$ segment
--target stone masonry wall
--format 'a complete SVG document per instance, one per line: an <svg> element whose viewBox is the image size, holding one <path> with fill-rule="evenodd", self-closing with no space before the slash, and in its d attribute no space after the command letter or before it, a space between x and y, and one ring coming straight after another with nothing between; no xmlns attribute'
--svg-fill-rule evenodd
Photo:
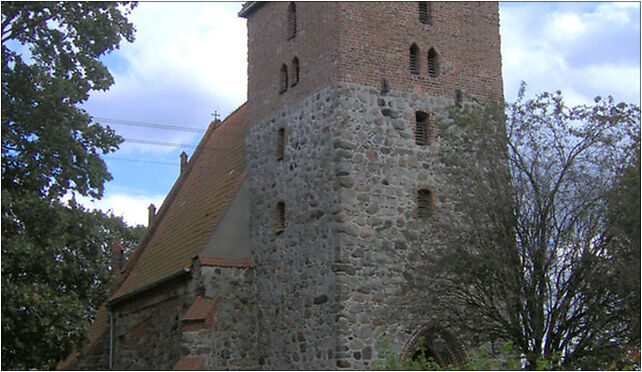
<svg viewBox="0 0 642 372"><path fill-rule="evenodd" d="M258 329L256 317L252 268L238 267L199 266L196 261L191 274L160 286L114 307L114 370L172 370L182 358L201 360L203 369L221 370L256 369L258 365L256 355ZM194 302L197 296L215 304L214 311L203 320L203 327L186 324L183 318Z"/></svg>
<svg viewBox="0 0 642 372"><path fill-rule="evenodd" d="M297 3L297 29L305 30L304 37L286 38L287 3L266 3L253 12L248 19L249 47L248 126L246 152L251 192L251 248L256 265L257 306L259 327L258 362L265 369L286 369L373 368L378 356L374 345L377 331L391 338L398 352L418 328L430 322L440 323L441 314L413 314L413 301L402 293L402 285L419 256L435 247L431 217L418 216L418 190L430 190L430 213L449 213L457 193L440 172L438 121L449 121L446 110L460 90L463 100L503 97L497 3L469 2L431 2L431 22L419 22L417 2L367 3ZM306 65L298 85L282 93L278 93L278 68L295 55ZM428 145L417 145L415 138L417 111L429 114ZM410 73L409 48L413 42L419 47L419 74ZM439 75L430 74L427 66L428 50L433 47L439 55ZM277 139L279 128L286 129L285 158L277 161ZM279 216L277 204L285 204L285 216ZM382 78L386 80L388 91L381 91ZM313 36L322 38L315 44L306 39ZM324 56L318 60L300 57L309 55ZM285 228L275 229L285 217Z"/></svg>
<svg viewBox="0 0 642 372"><path fill-rule="evenodd" d="M417 190L430 189L435 197L435 213L445 210L448 198L439 192L447 188L438 172L438 140L426 146L416 145L414 136L416 110L427 112L434 123L448 119L445 108L454 101L420 93L390 92L384 95L374 88L357 84L338 83L285 110L277 117L258 124L249 130L246 145L251 185L251 244L256 266L257 306L259 314L259 350L266 350L259 360L266 369L311 369L344 368L370 369L377 358L375 334L377 330L391 338L398 350L420 326L440 318L438 314L411 314L409 300L400 290L409 266L419 253L431 249L431 222L417 217ZM280 234L274 231L274 209L279 200L286 204L286 227ZM275 154L277 133L282 126L286 129L285 159L278 161Z"/></svg>
<svg viewBox="0 0 642 372"><path fill-rule="evenodd" d="M430 252L433 238L431 218L419 218L418 213L418 191L425 188L432 192L432 214L449 213L452 200L449 186L439 172L439 137L436 128L438 122L449 121L446 107L453 104L453 100L424 94L392 91L385 95L368 86L343 83L335 92L341 99L341 107L336 111L343 119L333 127L335 150L342 157L334 166L342 171L337 190L342 208L341 218L346 230L339 233L340 252L337 258L347 269L337 278L338 298L341 310L337 315L344 330L339 338L342 351L338 366L360 369L373 367L372 359L376 359L375 340L376 331L391 338L394 348L399 352L413 332L426 323L440 320L440 314L414 314L411 305L415 299L408 298L401 288L410 272L407 268L417 263L420 252ZM416 111L428 112L434 132L430 144L423 146L415 143L415 127Z"/></svg>
<svg viewBox="0 0 642 372"><path fill-rule="evenodd" d="M246 162L249 171L251 203L250 241L256 272L257 302L259 330L259 350L264 351L257 362L265 369L336 369L337 321L336 277L345 267L334 262L340 248L335 223L340 210L336 193L337 179L333 164L342 156L334 151L331 132L340 119L335 113L340 103L333 89L325 89L288 108L275 117L258 123L248 128L246 144ZM276 208L278 202L285 203L285 225L282 231L275 230ZM276 144L279 127L285 129L284 159L277 161Z"/></svg>
<svg viewBox="0 0 642 372"><path fill-rule="evenodd" d="M204 297L217 300L213 318L213 326L200 349L207 358L205 369L214 370L242 370L258 368L257 353L257 342L258 332L255 305L254 278L253 269L247 268L202 266L200 272L199 287L204 289Z"/></svg>
<svg viewBox="0 0 642 372"><path fill-rule="evenodd" d="M182 333L180 325L180 318L192 303L195 297L195 289L187 277L161 286L126 302L117 305L112 309L114 321L113 370L171 370L184 353L182 346Z"/></svg>

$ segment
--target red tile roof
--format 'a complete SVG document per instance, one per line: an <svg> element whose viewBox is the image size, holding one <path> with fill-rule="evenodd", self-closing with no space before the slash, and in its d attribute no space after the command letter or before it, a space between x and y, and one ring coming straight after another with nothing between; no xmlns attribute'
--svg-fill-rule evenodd
<svg viewBox="0 0 642 372"><path fill-rule="evenodd" d="M198 296L190 307L181 319L182 327L182 332L189 332L212 328L213 324L213 318L218 298L212 299L203 299L202 297Z"/></svg>
<svg viewBox="0 0 642 372"><path fill-rule="evenodd" d="M179 371L184 370L184 371L197 370L204 370L205 364L205 358L183 358L179 360L173 370Z"/></svg>
<svg viewBox="0 0 642 372"><path fill-rule="evenodd" d="M205 320L213 313L218 299L204 299L199 295L194 301L194 302L183 316L180 321L201 321Z"/></svg>
<svg viewBox="0 0 642 372"><path fill-rule="evenodd" d="M246 177L244 153L245 141L245 103L218 125L211 124L189 162L187 167L179 177L160 209L151 227L137 248L123 283L110 300L110 302L153 284L161 279L176 273L190 266L193 258L202 250L217 227Z"/></svg>
<svg viewBox="0 0 642 372"><path fill-rule="evenodd" d="M215 256L199 254L198 259L201 266L209 266L232 267L250 267L252 266L251 262L249 258L227 258Z"/></svg>
<svg viewBox="0 0 642 372"><path fill-rule="evenodd" d="M190 266L192 261L204 247L220 222L246 177L244 153L245 143L245 103L221 122L216 121L211 123L185 169L179 177L159 210L153 223L139 243L134 254L127 264L123 283L110 300L114 300L147 287ZM100 338L105 336L109 328L109 316L105 303L98 310L94 321L89 328L89 344L85 347L85 351L89 350ZM205 266L250 267L250 257L237 258L216 257L205 257ZM75 352L57 366L58 370L72 367L80 353ZM204 364L196 359L187 359L185 366L199 366L202 370Z"/></svg>

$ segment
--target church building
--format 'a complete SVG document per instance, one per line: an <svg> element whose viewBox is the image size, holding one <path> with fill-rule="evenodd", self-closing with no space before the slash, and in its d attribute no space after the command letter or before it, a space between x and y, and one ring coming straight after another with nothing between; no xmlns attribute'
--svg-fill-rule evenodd
<svg viewBox="0 0 642 372"><path fill-rule="evenodd" d="M388 336L396 350L410 351L421 342L440 365L460 364L467 359L465 337L442 322L438 314L414 313L401 287L409 268L416 264L417 252L430 252L431 224L436 214L448 212L446 185L438 170L439 135L437 123L448 120L448 108L470 104L471 100L503 99L498 4L489 2L246 2L238 14L248 21L248 101L222 121L214 119L188 162L184 157L179 177L158 211L150 210L150 227L125 266L119 267L120 248L111 253L116 282L108 300L98 311L86 347L59 365L61 369L173 370L235 369L373 369L380 356L375 345L378 335Z"/></svg>

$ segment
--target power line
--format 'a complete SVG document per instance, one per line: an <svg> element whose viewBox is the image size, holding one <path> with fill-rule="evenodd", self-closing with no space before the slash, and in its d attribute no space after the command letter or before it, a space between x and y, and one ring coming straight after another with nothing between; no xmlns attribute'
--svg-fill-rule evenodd
<svg viewBox="0 0 642 372"><path fill-rule="evenodd" d="M154 128L159 129L179 131L188 132L199 133L203 133L206 131L200 128L183 126L175 125L170 125L154 123L134 121L110 118L92 117L96 121L104 122L129 126L142 127Z"/></svg>
<svg viewBox="0 0 642 372"><path fill-rule="evenodd" d="M199 146L197 145L189 144L172 142L168 142L151 140L137 139L127 138L123 138L125 142L142 144L149 145L158 146L173 147L171 148L181 147L195 149ZM231 151L239 151L239 149L235 148L219 146L203 146L203 149L214 150L219 152L224 151L230 152Z"/></svg>
<svg viewBox="0 0 642 372"><path fill-rule="evenodd" d="M104 156L105 159L110 160L126 161L130 162L143 163L149 163L162 165L179 166L178 162L174 163L158 161L148 160L136 159L124 158L108 156Z"/></svg>
<svg viewBox="0 0 642 372"><path fill-rule="evenodd" d="M136 139L124 138L125 142L144 144L160 146L173 147L195 148L198 146L196 145L170 142L156 141L150 140Z"/></svg>

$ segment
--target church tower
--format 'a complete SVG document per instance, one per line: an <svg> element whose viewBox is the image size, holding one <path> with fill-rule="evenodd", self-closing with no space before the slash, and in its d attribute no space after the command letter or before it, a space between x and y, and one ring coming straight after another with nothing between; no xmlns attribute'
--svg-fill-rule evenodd
<svg viewBox="0 0 642 372"><path fill-rule="evenodd" d="M255 269L257 320L256 362L264 369L369 369L377 359L375 344L377 331L389 337L397 350L416 341L417 334L434 335L448 344L443 348L428 351L444 362L457 362L462 352L451 333L438 334L435 315L406 313L401 285L406 270L418 252L430 249L431 221L444 198L444 182L437 171L439 139L435 123L447 119L446 107L464 105L472 99L503 99L498 8L495 2L246 2L239 15L248 19L248 100L246 108L246 164L249 176L250 214L250 247Z"/></svg>

